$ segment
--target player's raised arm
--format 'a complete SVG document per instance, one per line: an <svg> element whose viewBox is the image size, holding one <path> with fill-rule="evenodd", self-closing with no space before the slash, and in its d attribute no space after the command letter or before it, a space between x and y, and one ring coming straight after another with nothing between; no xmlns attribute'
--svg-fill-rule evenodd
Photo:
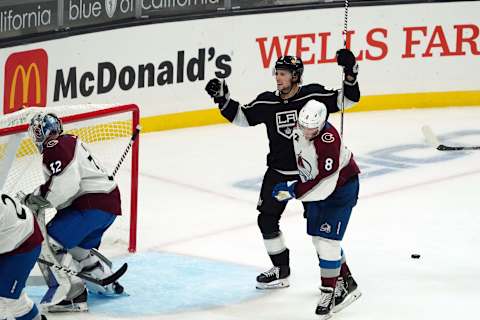
<svg viewBox="0 0 480 320"><path fill-rule="evenodd" d="M243 106L235 100L230 98L230 94L226 81L215 78L209 81L205 89L209 95L213 98L215 103L217 103L223 117L232 123L236 125L244 127L253 126L263 122L263 116L261 110L256 110L255 105L260 106L261 101L259 101L260 96L249 104Z"/></svg>
<svg viewBox="0 0 480 320"><path fill-rule="evenodd" d="M355 57L353 53L348 49L341 49L336 52L337 64L342 67L343 67L345 75L344 83L345 109L352 107L356 103L360 101L360 91L357 79L359 67ZM339 104L341 106L341 100Z"/></svg>

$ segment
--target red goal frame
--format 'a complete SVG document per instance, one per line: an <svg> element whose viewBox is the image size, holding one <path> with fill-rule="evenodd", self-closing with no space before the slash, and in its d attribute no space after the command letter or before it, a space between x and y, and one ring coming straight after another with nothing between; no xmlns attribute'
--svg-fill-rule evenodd
<svg viewBox="0 0 480 320"><path fill-rule="evenodd" d="M131 154L132 152L131 163L131 174L130 215L129 240L128 251L132 253L136 252L137 244L138 192L139 149L140 137L138 135L132 145ZM128 104L92 111L66 116L60 117L63 124L68 124L90 119L100 118L122 113L131 113L132 126L131 131L132 135L134 133L140 121L140 112L138 106L134 104ZM16 134L28 131L28 123L7 128L0 129L0 136L4 136Z"/></svg>

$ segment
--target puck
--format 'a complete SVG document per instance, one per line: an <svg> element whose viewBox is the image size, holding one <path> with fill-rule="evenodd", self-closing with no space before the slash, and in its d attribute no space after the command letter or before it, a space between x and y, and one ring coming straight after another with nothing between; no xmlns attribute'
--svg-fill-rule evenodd
<svg viewBox="0 0 480 320"><path fill-rule="evenodd" d="M411 258L414 259L419 259L420 258L420 254L411 254Z"/></svg>

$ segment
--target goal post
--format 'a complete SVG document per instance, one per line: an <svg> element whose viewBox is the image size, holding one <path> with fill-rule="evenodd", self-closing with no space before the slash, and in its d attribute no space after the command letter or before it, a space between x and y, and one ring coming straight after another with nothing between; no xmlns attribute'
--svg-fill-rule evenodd
<svg viewBox="0 0 480 320"><path fill-rule="evenodd" d="M64 132L76 135L88 145L94 155L100 160L107 171L111 174L121 157L140 121L139 107L133 104L125 105L98 105L91 104L87 105L49 107L43 108L27 108L17 112L0 117L0 192L14 195L20 191L28 194L45 181L42 171L41 156L28 135L29 120L39 111L55 113L62 121ZM135 252L137 247L137 225L139 153L139 136L133 142L131 149L115 179L119 186L122 197L122 207L123 217L119 217L107 232L102 242L102 249L105 243L116 252L121 252L119 248L127 244L129 252Z"/></svg>

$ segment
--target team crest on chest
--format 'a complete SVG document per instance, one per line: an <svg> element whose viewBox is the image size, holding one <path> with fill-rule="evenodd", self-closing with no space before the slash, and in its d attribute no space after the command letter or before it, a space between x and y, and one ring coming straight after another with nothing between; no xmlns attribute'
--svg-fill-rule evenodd
<svg viewBox="0 0 480 320"><path fill-rule="evenodd" d="M321 140L326 143L331 143L335 141L335 138L333 134L328 132L327 132L323 134L322 133Z"/></svg>
<svg viewBox="0 0 480 320"><path fill-rule="evenodd" d="M277 112L276 114L276 118L277 132L281 135L288 139L291 139L293 135L293 130L297 120L297 111L295 110L291 110L289 111Z"/></svg>
<svg viewBox="0 0 480 320"><path fill-rule="evenodd" d="M51 140L47 142L46 145L47 148L51 148L58 144L58 140Z"/></svg>

